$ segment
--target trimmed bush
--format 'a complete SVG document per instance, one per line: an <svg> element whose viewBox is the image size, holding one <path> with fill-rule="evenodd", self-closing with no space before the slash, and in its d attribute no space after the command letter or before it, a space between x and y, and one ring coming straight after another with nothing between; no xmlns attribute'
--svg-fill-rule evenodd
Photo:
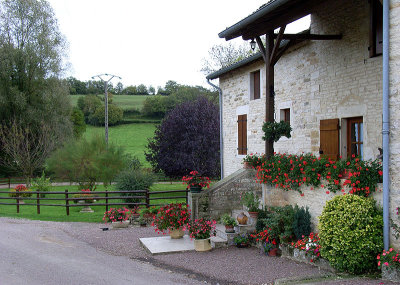
<svg viewBox="0 0 400 285"><path fill-rule="evenodd" d="M86 130L86 126L83 112L77 107L75 107L72 109L71 118L70 116L71 121L73 124L73 134L75 138L79 139Z"/></svg>
<svg viewBox="0 0 400 285"><path fill-rule="evenodd" d="M150 173L139 170L126 170L122 172L117 176L115 188L120 191L141 190L147 190L153 185L154 181L154 176ZM131 198L123 199L125 203L136 203L145 202L141 199ZM121 193L121 196L143 196L144 193L137 194L133 193ZM130 205L128 207L132 208L136 205Z"/></svg>
<svg viewBox="0 0 400 285"><path fill-rule="evenodd" d="M112 104L108 104L108 123L110 126L115 125L119 123L123 120L123 112L122 108ZM89 115L89 123L96 126L103 126L105 122L105 107L106 106L102 105L97 108L93 114Z"/></svg>
<svg viewBox="0 0 400 285"><path fill-rule="evenodd" d="M311 232L311 216L308 210L308 206L307 208L302 207L300 208L296 205L294 209L293 231L293 232L297 240L299 240L303 238L303 236L309 236Z"/></svg>
<svg viewBox="0 0 400 285"><path fill-rule="evenodd" d="M359 274L376 269L376 257L381 251L383 247L382 231L383 227L383 219L381 211L378 210L373 199L366 198L355 195L343 195L337 196L327 202L320 217L320 221L319 226L320 234L321 256L327 259L333 267L340 271L345 271L354 274Z"/></svg>

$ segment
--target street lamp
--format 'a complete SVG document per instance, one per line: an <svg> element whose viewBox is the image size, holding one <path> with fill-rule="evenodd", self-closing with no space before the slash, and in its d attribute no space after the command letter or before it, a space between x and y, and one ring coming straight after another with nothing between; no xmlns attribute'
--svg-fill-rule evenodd
<svg viewBox="0 0 400 285"><path fill-rule="evenodd" d="M93 81L96 77L100 79L104 84L105 98L104 96L105 104L105 140L107 146L108 144L108 93L107 91L108 87L108 83L115 77L120 79L121 80L122 78L118 76L110 74L102 74L98 75L92 76ZM104 80L103 77L106 77Z"/></svg>

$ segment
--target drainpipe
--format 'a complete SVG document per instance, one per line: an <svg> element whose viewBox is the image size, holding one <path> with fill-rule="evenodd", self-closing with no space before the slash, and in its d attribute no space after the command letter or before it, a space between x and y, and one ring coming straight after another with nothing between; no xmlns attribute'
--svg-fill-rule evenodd
<svg viewBox="0 0 400 285"><path fill-rule="evenodd" d="M383 233L384 249L388 251L389 245L390 224L389 221L389 211L390 207L389 200L389 119L390 121L389 114L389 0L384 0L383 3L383 123L382 127L383 143L383 218L384 224Z"/></svg>
<svg viewBox="0 0 400 285"><path fill-rule="evenodd" d="M210 82L210 79L207 79L207 83L218 90L219 94L219 110L220 128L220 163L221 181L224 177L223 166L223 128L222 113L223 109L222 102L222 89Z"/></svg>

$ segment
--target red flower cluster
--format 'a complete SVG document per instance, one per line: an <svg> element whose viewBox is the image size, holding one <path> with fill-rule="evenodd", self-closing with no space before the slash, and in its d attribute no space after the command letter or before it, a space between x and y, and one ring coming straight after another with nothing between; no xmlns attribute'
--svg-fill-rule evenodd
<svg viewBox="0 0 400 285"><path fill-rule="evenodd" d="M399 268L400 266L400 258L399 253L392 248L391 248L387 251L383 250L382 254L378 254L377 258L378 262L378 265L379 269L382 265L389 266L394 266Z"/></svg>
<svg viewBox="0 0 400 285"><path fill-rule="evenodd" d="M178 229L181 228L185 230L188 223L190 219L190 211L188 208L188 206L181 203L173 203L162 207L161 206L157 213L153 218L152 226L156 227L155 231L159 233L162 232L164 235L166 230Z"/></svg>
<svg viewBox="0 0 400 285"><path fill-rule="evenodd" d="M111 222L122 222L128 220L130 217L131 213L127 208L123 207L124 208L110 208L110 210L105 212L103 218L103 220L106 222L104 223Z"/></svg>
<svg viewBox="0 0 400 285"><path fill-rule="evenodd" d="M21 184L19 186L18 184L15 188L15 191L18 192L23 192L28 190L28 188Z"/></svg>
<svg viewBox="0 0 400 285"><path fill-rule="evenodd" d="M190 237L196 239L206 239L210 237L211 235L215 233L216 224L216 220L208 220L201 218L200 219L196 219L193 221L188 225L189 233Z"/></svg>
<svg viewBox="0 0 400 285"><path fill-rule="evenodd" d="M250 235L253 239L254 237L256 241L259 241L263 243L266 242L266 243L270 242L274 245L276 245L277 244L275 239L272 239L270 233L271 229L269 228L263 231L256 234L252 234Z"/></svg>
<svg viewBox="0 0 400 285"><path fill-rule="evenodd" d="M188 176L183 176L182 180L183 182L183 184L187 184L189 187L194 186L201 187L201 188L205 187L209 188L210 183L210 179L207 177L200 176L198 172L194 170L193 172L192 170Z"/></svg>
<svg viewBox="0 0 400 285"><path fill-rule="evenodd" d="M294 248L304 251L311 257L309 262L314 262L320 258L320 249L321 247L319 243L320 239L318 235L318 233L310 233L309 237L304 237L296 242L292 242L290 245Z"/></svg>

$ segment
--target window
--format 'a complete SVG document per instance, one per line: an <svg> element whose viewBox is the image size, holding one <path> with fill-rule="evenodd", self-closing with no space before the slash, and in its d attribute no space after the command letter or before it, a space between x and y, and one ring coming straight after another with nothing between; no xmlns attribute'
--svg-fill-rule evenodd
<svg viewBox="0 0 400 285"><path fill-rule="evenodd" d="M320 123L320 152L319 150L321 156L335 160L339 159L339 119L328 119L326 120L321 120Z"/></svg>
<svg viewBox="0 0 400 285"><path fill-rule="evenodd" d="M250 99L253 100L260 99L260 70L257 70L257 71L250 73L250 80L251 86L250 95Z"/></svg>
<svg viewBox="0 0 400 285"><path fill-rule="evenodd" d="M358 117L356 118L349 118L347 121L347 156L349 157L353 155L358 156L362 158L363 156L363 119L362 117Z"/></svg>
<svg viewBox="0 0 400 285"><path fill-rule="evenodd" d="M238 118L238 154L241 155L247 155L247 115L245 114L243 115L239 115Z"/></svg>
<svg viewBox="0 0 400 285"><path fill-rule="evenodd" d="M369 0L370 8L370 21L369 42L370 40L369 47L369 51L370 57L374 57L382 54L383 48L383 34L382 30L383 24L383 8L382 3L378 0Z"/></svg>
<svg viewBox="0 0 400 285"><path fill-rule="evenodd" d="M290 108L286 108L288 109L281 109L281 121L284 121L290 124Z"/></svg>

